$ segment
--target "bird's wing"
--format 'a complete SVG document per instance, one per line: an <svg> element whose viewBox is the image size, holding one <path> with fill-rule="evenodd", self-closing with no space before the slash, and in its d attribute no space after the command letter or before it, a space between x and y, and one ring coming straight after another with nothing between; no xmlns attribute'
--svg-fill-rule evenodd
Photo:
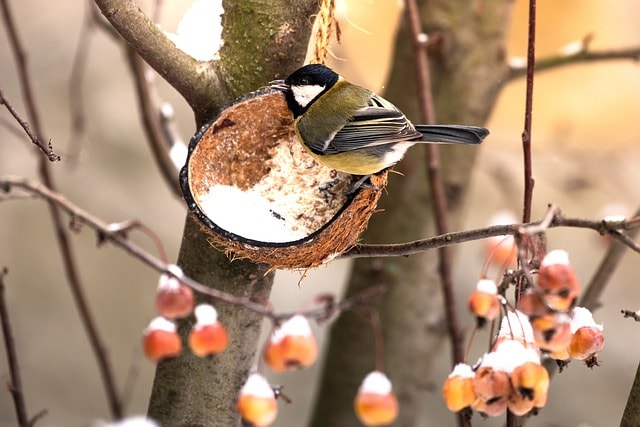
<svg viewBox="0 0 640 427"><path fill-rule="evenodd" d="M311 148L315 151L324 154L334 154L342 152L412 140L420 139L421 135L399 110L392 104L380 97L373 95L367 106L355 112L352 118L335 134L331 140L324 143L313 144Z"/></svg>

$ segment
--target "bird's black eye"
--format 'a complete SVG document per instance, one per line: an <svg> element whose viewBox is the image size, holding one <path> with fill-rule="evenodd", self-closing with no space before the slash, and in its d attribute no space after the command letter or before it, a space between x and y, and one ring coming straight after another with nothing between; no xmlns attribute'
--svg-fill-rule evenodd
<svg viewBox="0 0 640 427"><path fill-rule="evenodd" d="M307 77L302 77L299 82L302 85L309 85L310 83L310 79Z"/></svg>

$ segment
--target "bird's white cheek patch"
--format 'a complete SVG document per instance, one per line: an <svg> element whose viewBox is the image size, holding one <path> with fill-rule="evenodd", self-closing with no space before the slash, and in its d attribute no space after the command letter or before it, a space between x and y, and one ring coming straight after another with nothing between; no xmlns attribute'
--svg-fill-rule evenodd
<svg viewBox="0 0 640 427"><path fill-rule="evenodd" d="M325 85L295 85L291 87L294 97L296 101L301 107L305 107L317 96L325 89Z"/></svg>

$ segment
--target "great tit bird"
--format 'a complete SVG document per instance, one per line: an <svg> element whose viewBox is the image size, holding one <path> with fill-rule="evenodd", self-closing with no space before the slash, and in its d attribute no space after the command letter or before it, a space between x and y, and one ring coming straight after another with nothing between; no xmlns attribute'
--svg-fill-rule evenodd
<svg viewBox="0 0 640 427"><path fill-rule="evenodd" d="M310 64L298 69L285 79L272 82L272 87L284 91L287 104L295 119L295 131L300 141L313 158L325 166L353 175L369 176L385 169L400 161L409 147L416 143L436 143L479 144L489 133L487 129L472 126L456 125L413 125L392 103L364 88L351 83L325 65Z"/></svg>

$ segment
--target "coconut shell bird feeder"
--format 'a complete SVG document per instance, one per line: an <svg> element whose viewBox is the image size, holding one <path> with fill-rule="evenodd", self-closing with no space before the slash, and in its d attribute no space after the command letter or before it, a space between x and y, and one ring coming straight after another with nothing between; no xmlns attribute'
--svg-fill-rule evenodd
<svg viewBox="0 0 640 427"><path fill-rule="evenodd" d="M372 185L362 186L352 191L357 177L320 165L309 155L298 141L294 130L294 120L281 91L270 88L251 93L233 102L191 139L187 161L180 174L180 184L191 214L195 216L214 245L223 247L234 255L270 265L275 268L295 269L313 267L329 261L352 247L366 226L387 181L387 171L371 176Z"/></svg>

